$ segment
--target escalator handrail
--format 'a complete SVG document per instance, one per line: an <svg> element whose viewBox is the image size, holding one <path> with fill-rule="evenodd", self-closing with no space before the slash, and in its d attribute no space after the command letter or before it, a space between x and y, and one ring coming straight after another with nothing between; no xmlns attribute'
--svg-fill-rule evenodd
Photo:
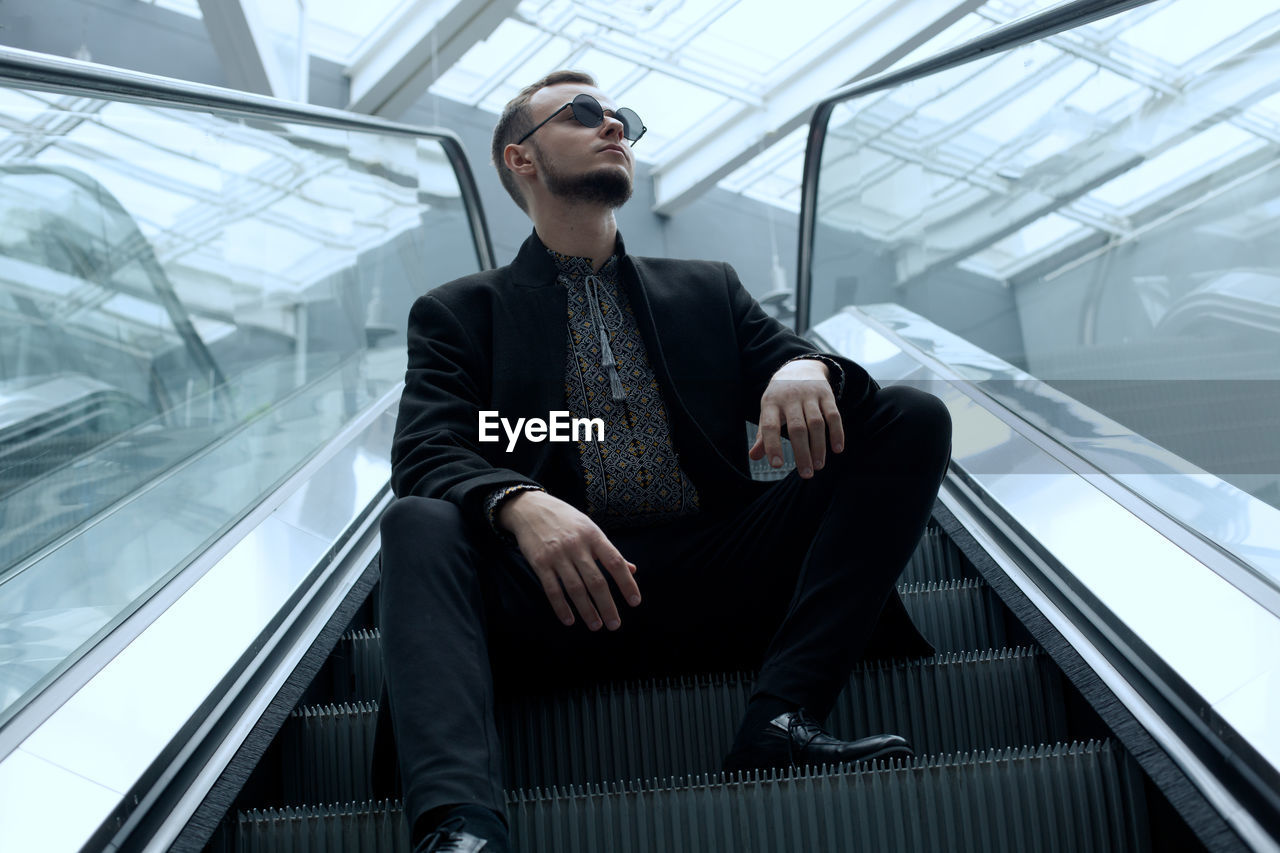
<svg viewBox="0 0 1280 853"><path fill-rule="evenodd" d="M474 239L477 258L483 270L497 266L478 188L459 136L447 129L417 126L316 105L293 102L209 85L184 81L13 48L0 46L0 84L64 93L184 109L213 110L245 117L263 118L345 130L370 132L430 139L440 143L456 175Z"/></svg>
<svg viewBox="0 0 1280 853"><path fill-rule="evenodd" d="M960 45L897 70L891 70L851 83L832 92L817 103L811 116L803 170L798 253L795 331L803 334L810 326L812 260L816 228L816 208L819 168L829 120L836 106L846 101L917 80L964 64L972 60L1009 49L1131 9L1150 4L1153 0L1072 0L1041 12L1005 24Z"/></svg>

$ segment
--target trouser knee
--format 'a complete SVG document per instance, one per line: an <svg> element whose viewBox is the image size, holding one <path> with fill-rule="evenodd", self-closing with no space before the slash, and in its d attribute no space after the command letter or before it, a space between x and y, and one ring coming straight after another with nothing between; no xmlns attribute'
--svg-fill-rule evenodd
<svg viewBox="0 0 1280 853"><path fill-rule="evenodd" d="M880 461L885 463L885 471L896 471L904 474L941 475L949 460L951 451L952 424L950 414L944 403L934 395L909 386L889 386L878 391L876 397L888 417L883 429L882 447L875 452L886 454Z"/></svg>
<svg viewBox="0 0 1280 853"><path fill-rule="evenodd" d="M472 533L456 505L443 500L412 496L396 499L388 509L380 522L382 565L380 605L384 611L402 601L420 596L444 580L453 585L458 580L449 574L473 572L475 562L471 545Z"/></svg>

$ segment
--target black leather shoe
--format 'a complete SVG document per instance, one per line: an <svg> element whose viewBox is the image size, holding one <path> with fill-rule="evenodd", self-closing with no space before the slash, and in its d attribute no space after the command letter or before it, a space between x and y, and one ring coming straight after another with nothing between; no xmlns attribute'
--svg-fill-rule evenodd
<svg viewBox="0 0 1280 853"><path fill-rule="evenodd" d="M510 848L505 839L498 841L483 838L466 831L467 821L462 816L452 816L443 821L414 848L414 853L510 853Z"/></svg>
<svg viewBox="0 0 1280 853"><path fill-rule="evenodd" d="M776 716L746 745L736 749L727 756L723 766L726 771L746 770L761 768L847 763L890 758L908 758L915 755L907 740L899 735L882 734L851 741L837 739L828 733L802 709Z"/></svg>

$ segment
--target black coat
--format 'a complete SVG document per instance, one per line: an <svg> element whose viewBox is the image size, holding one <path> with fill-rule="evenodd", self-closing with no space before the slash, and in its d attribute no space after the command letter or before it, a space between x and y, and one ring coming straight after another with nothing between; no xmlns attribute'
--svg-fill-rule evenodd
<svg viewBox="0 0 1280 853"><path fill-rule="evenodd" d="M567 294L557 283L557 266L535 233L525 242L512 265L463 277L419 297L411 311L408 332L408 366L392 453L392 485L397 496L414 495L446 499L459 505L470 522L483 525L483 500L499 486L533 482L582 510L586 506L576 444L518 440L510 453L506 441L479 443L479 411L496 410L503 418L547 418L550 411L565 409ZM680 462L698 489L703 510L712 513L744 505L769 486L749 478L745 421L757 421L761 396L773 373L788 359L816 348L766 314L741 284L732 268L724 263L630 257L623 252L619 271L665 401ZM857 422L858 410L878 387L861 366L833 355L843 368L846 382L839 407L847 423Z"/></svg>
<svg viewBox="0 0 1280 853"><path fill-rule="evenodd" d="M392 451L392 485L397 496L415 495L451 500L478 529L489 530L482 511L485 498L499 486L534 482L582 510L585 502L576 444L520 441L509 454L506 441L479 443L478 412L495 409L504 418L539 417L563 408L567 334L567 293L556 285L557 267L535 233L524 243L512 265L463 277L418 298L411 311L408 330L408 365ZM663 392L681 464L697 487L704 512L745 505L772 485L749 478L744 423L758 419L760 399L772 375L785 360L816 348L764 313L727 264L630 257L623 252L619 275L636 315L649 358ZM867 658L925 656L934 650L913 626L898 595L891 593L866 653ZM832 356L844 369L845 385L839 407L848 425L878 388L867 372L847 358ZM385 687L379 722L375 783L381 797L393 794L385 785L396 776Z"/></svg>

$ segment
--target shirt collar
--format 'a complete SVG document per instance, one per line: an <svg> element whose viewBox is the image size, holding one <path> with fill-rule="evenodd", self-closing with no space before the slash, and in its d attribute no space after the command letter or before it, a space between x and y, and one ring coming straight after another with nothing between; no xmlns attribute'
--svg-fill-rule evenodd
<svg viewBox="0 0 1280 853"><path fill-rule="evenodd" d="M547 250L555 263L559 276L574 281L589 275L595 275L602 279L611 280L616 279L617 268L619 256L616 252L603 264L598 272L593 271L591 258L565 255L548 248Z"/></svg>

